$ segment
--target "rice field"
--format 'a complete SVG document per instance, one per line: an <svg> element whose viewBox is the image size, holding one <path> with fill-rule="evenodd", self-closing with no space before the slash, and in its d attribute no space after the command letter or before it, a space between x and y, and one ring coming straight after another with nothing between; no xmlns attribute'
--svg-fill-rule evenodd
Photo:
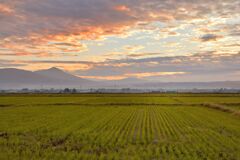
<svg viewBox="0 0 240 160"><path fill-rule="evenodd" d="M47 95L13 95L0 95L0 159L22 159L27 160L42 159L50 160L54 159L59 160L72 159L93 160L97 159L104 160L212 160L240 160L240 119L239 115L216 108L207 107L202 104L215 104L230 108L235 112L239 112L240 95L236 94L232 95L212 94L207 95L203 94L105 94Z"/></svg>

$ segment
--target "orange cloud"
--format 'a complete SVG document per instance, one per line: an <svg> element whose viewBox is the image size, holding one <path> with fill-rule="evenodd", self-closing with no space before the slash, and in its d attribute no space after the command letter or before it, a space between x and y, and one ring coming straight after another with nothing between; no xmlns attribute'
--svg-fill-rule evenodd
<svg viewBox="0 0 240 160"><path fill-rule="evenodd" d="M113 63L106 63L108 62L99 64L99 66L105 66L118 67L125 67L130 66L135 64L133 63L115 63L117 64Z"/></svg>
<svg viewBox="0 0 240 160"><path fill-rule="evenodd" d="M94 66L91 64L75 63L76 64L71 63L67 63L61 62L62 63L55 61L57 62L49 62L27 61L15 60L17 61L12 61L11 64L21 65L17 68L23 69L35 71L41 69L47 69L51 67L55 67L60 68L66 71L84 70L88 70L92 68Z"/></svg>
<svg viewBox="0 0 240 160"><path fill-rule="evenodd" d="M131 73L125 74L126 76L130 77L134 76L133 77L143 78L145 77L160 76L169 76L182 74L186 74L186 72L146 72L142 73Z"/></svg>
<svg viewBox="0 0 240 160"><path fill-rule="evenodd" d="M143 73L129 73L121 75L111 76L79 76L79 77L91 79L108 80L119 80L130 77L144 78L148 77L159 76L172 76L177 75L186 74L186 72L145 72Z"/></svg>
<svg viewBox="0 0 240 160"><path fill-rule="evenodd" d="M163 11L165 12L161 12L157 11L159 12L150 12L149 15L150 18L163 20L163 21L167 20L165 21L170 21L175 19L173 14L169 12Z"/></svg>
<svg viewBox="0 0 240 160"><path fill-rule="evenodd" d="M130 10L130 8L124 5L117 5L119 6L115 6L114 9L118 11L125 12L129 12Z"/></svg>
<svg viewBox="0 0 240 160"><path fill-rule="evenodd" d="M26 55L42 56L44 52L45 56L49 56L53 53L78 53L83 52L88 50L87 46L79 42L82 40L103 40L105 36L114 35L124 35L128 29L131 23L123 24L112 25L106 26L107 25L98 26L84 27L80 26L72 28L66 29L70 32L65 32L54 34L43 33L35 34L37 33L31 34L27 37L17 37L15 36L6 38L2 41L1 46L14 52L16 56L28 56Z"/></svg>
<svg viewBox="0 0 240 160"><path fill-rule="evenodd" d="M142 45L126 45L128 46L124 46L124 49L130 52L133 52L146 48Z"/></svg>
<svg viewBox="0 0 240 160"><path fill-rule="evenodd" d="M0 13L5 14L10 14L14 13L14 10L8 6L0 3Z"/></svg>
<svg viewBox="0 0 240 160"><path fill-rule="evenodd" d="M144 53L136 53L126 55L129 57L135 58L146 57L159 55L162 53L148 53L142 52Z"/></svg>
<svg viewBox="0 0 240 160"><path fill-rule="evenodd" d="M106 80L119 80L127 78L127 76L123 76L119 75L120 76L80 76L78 77L89 79Z"/></svg>
<svg viewBox="0 0 240 160"><path fill-rule="evenodd" d="M88 70L92 68L92 66L87 64L60 64L56 67L60 66L59 67L67 71L75 71L76 69L79 70Z"/></svg>
<svg viewBox="0 0 240 160"><path fill-rule="evenodd" d="M151 34L150 36L155 37L157 40L171 36L176 36L183 33L173 30L169 27L170 21L179 24L190 24L192 20L202 20L206 23L216 15L212 15L212 8L220 15L216 18L221 19L221 23L224 23L225 18L219 18L228 13L230 18L234 14L238 16L238 1L228 2L224 2L227 7L223 7L223 3L215 0L206 2L200 0L196 2L184 1L183 3L176 0L168 1L158 1L154 0L134 2L132 1L105 1L95 2L100 5L95 5L86 1L81 1L69 0L67 4L63 1L47 1L31 0L32 4L27 1L9 0L4 4L0 4L0 14L13 14L14 16L4 16L8 18L1 19L0 35L0 46L10 50L17 56L31 56L42 57L53 56L57 57L59 53L71 53L69 55L89 50L86 44L80 42L83 40L104 40L105 37L114 35L119 37L128 36L128 32L138 28L142 24L142 29L151 30L151 23L155 23L161 22L160 26L154 26L159 29L157 34ZM211 41L215 41L224 37L215 36L209 34L198 39L199 43ZM126 48L128 51L133 52L141 49L136 46ZM129 57L144 57L144 54L133 54ZM235 30L231 29L234 35L239 33L234 26ZM25 18L24 19L16 18L17 14ZM161 29L163 23L167 29ZM199 27L196 23L193 27ZM50 42L58 42L53 44ZM187 28L184 32L188 31Z"/></svg>

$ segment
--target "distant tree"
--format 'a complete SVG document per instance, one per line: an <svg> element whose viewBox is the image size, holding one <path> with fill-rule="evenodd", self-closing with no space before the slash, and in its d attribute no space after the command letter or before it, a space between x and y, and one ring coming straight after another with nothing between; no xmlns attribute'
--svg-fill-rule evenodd
<svg viewBox="0 0 240 160"><path fill-rule="evenodd" d="M77 91L74 87L71 92L72 93L77 93Z"/></svg>
<svg viewBox="0 0 240 160"><path fill-rule="evenodd" d="M70 93L71 92L69 88L65 88L63 92L66 93Z"/></svg>
<svg viewBox="0 0 240 160"><path fill-rule="evenodd" d="M24 92L28 92L30 90L28 88L24 88L20 91Z"/></svg>

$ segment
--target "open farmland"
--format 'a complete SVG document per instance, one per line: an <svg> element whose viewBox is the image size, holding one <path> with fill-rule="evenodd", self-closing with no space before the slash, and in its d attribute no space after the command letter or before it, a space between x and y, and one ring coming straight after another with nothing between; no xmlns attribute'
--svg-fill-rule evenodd
<svg viewBox="0 0 240 160"><path fill-rule="evenodd" d="M28 95L12 94L12 95L0 95L0 159L74 159L121 159L148 160L152 159L169 160L240 160L240 94L96 94L52 95Z"/></svg>

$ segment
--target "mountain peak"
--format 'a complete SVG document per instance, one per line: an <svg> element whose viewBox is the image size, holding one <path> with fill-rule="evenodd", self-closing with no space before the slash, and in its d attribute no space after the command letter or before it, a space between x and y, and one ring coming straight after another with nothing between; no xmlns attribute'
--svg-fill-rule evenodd
<svg viewBox="0 0 240 160"><path fill-rule="evenodd" d="M64 71L56 67L52 67L48 69L39 70L35 72L38 73L40 73L44 72L51 73L60 73L64 72Z"/></svg>
<svg viewBox="0 0 240 160"><path fill-rule="evenodd" d="M125 78L118 81L134 82L145 82L146 80L140 78L134 77L127 77L129 78Z"/></svg>
<svg viewBox="0 0 240 160"><path fill-rule="evenodd" d="M65 71L60 69L56 67L53 67L48 69L36 71L34 72L38 74L39 75L40 75L50 78L55 79L60 82L66 82L79 83L79 81L84 82L88 82L88 80L83 79L71 74L72 73L65 72Z"/></svg>
<svg viewBox="0 0 240 160"><path fill-rule="evenodd" d="M1 71L7 71L12 72L12 71L25 72L32 72L30 71L25 70L14 68L0 68Z"/></svg>
<svg viewBox="0 0 240 160"><path fill-rule="evenodd" d="M62 71L62 70L56 67L52 67L46 70L53 71Z"/></svg>

